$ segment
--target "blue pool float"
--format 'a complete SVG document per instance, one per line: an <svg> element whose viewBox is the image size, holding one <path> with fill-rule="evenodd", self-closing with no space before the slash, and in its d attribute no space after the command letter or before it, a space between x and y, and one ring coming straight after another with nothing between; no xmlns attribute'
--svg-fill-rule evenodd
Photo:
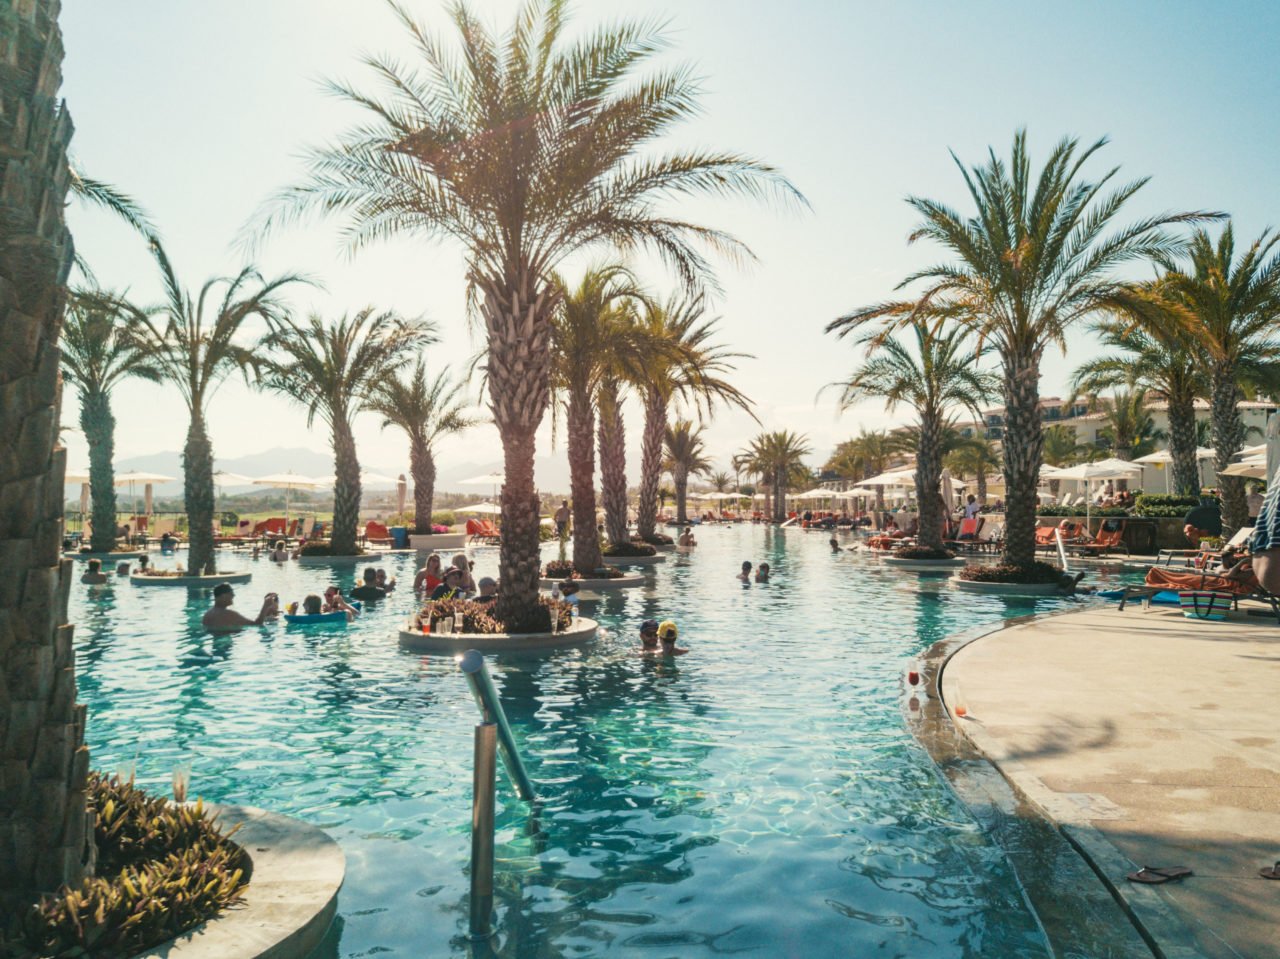
<svg viewBox="0 0 1280 959"><path fill-rule="evenodd" d="M291 625L318 625L340 623L344 625L348 622L345 611L340 610L327 613L311 614L283 614L284 621ZM362 610L362 604L358 601L353 601L349 604L358 612Z"/></svg>
<svg viewBox="0 0 1280 959"><path fill-rule="evenodd" d="M1176 606L1180 605L1179 595L1176 591L1164 590L1153 595L1150 600L1151 604ZM1102 598L1119 600L1124 594L1124 589L1111 589L1109 590L1101 590L1094 594Z"/></svg>

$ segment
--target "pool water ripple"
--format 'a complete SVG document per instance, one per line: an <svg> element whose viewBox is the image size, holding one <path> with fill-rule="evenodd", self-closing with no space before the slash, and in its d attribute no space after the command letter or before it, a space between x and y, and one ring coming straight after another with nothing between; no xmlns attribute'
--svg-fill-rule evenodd
<svg viewBox="0 0 1280 959"><path fill-rule="evenodd" d="M590 647L492 664L496 682L542 799L536 817L500 781L495 954L510 959L604 955L693 956L746 952L764 956L1042 957L1047 949L1005 860L943 783L902 722L901 677L904 661L950 633L1063 603L956 595L935 578L886 570L863 556L829 554L825 536L744 526L701 530L698 550L650 568L646 588L606 593L583 609L605 627ZM396 594L346 629L301 629L275 625L214 639L198 628L208 598L114 581L109 587L73 590L81 699L88 705L94 765L107 771L135 769L139 782L164 791L175 769L189 769L193 796L266 806L329 829L348 855L348 875L329 955L465 955L471 737L477 710L452 660L401 652L395 632L413 606L410 594ZM223 564L251 567L255 581L239 589L239 607L252 611L267 590L295 600L334 581L349 588L355 575L230 557ZM691 655L663 663L636 656L632 640L641 619L675 618ZM773 582L747 585L734 579L743 558L772 564ZM403 583L412 580L413 557L393 556L383 563ZM474 549L477 576L496 571L496 550Z"/></svg>

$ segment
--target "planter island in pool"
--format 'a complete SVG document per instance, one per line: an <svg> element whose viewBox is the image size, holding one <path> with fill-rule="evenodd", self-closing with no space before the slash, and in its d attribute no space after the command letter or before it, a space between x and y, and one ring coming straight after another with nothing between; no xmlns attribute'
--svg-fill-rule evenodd
<svg viewBox="0 0 1280 959"><path fill-rule="evenodd" d="M249 572L221 572L211 575L158 576L135 573L130 574L130 584L138 586L183 587L191 589L212 589L220 583L243 584L250 582L253 575Z"/></svg>
<svg viewBox="0 0 1280 959"><path fill-rule="evenodd" d="M360 555L336 556L326 555L300 556L297 561L301 566L351 566L376 563L382 559L384 554L380 552L368 552Z"/></svg>
<svg viewBox="0 0 1280 959"><path fill-rule="evenodd" d="M605 555L606 564L618 566L631 566L652 565L666 561L666 556L661 552L651 556L627 556Z"/></svg>
<svg viewBox="0 0 1280 959"><path fill-rule="evenodd" d="M914 571L945 571L963 567L971 561L961 557L955 557L948 559L924 559L898 558L891 556L883 556L880 560L884 565L899 569Z"/></svg>
<svg viewBox="0 0 1280 959"><path fill-rule="evenodd" d="M1043 584L1028 584L970 581L958 578L952 578L952 585L961 591L994 595L1035 597L1059 595L1063 591L1057 583Z"/></svg>
<svg viewBox="0 0 1280 959"><path fill-rule="evenodd" d="M636 587L645 585L646 579L641 573L606 579L586 578L573 580L580 590L594 590ZM540 587L547 590L565 581L563 577L553 578L540 578Z"/></svg>
<svg viewBox="0 0 1280 959"><path fill-rule="evenodd" d="M401 648L417 652L452 654L474 649L486 654L509 652L531 652L550 650L582 644L594 638L598 629L597 621L586 618L577 618L567 630L553 633L499 634L422 632L411 629L402 629L399 634L399 644Z"/></svg>
<svg viewBox="0 0 1280 959"><path fill-rule="evenodd" d="M131 551L108 552L85 552L71 551L63 553L64 558L83 560L98 559L107 562L142 558L147 554L147 550L129 550Z"/></svg>

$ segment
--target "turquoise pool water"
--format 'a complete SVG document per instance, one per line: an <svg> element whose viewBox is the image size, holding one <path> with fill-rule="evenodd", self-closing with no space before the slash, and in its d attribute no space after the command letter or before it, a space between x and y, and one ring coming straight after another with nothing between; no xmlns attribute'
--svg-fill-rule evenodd
<svg viewBox="0 0 1280 959"><path fill-rule="evenodd" d="M947 634L1076 600L1013 600L956 594L930 578L886 570L868 558L829 552L826 535L738 526L699 530L699 549L651 568L646 588L621 591L583 607L604 626L594 645L542 658L491 662L491 668L543 801L536 827L499 770L498 890L492 953L502 957L707 956L741 952L766 957L1042 957L1049 953L1007 863L949 791L904 726L901 676L906 661ZM192 796L268 807L321 825L343 845L349 866L329 956L465 956L472 730L478 712L452 660L400 652L395 631L413 608L411 593L399 593L346 629L271 626L213 639L198 627L209 598L118 581L107 587L74 587L72 608L94 765L107 771L135 769L139 782L166 791L174 769L189 769ZM252 614L266 591L297 599L334 581L350 587L355 575L227 556L222 565L251 568L254 583L239 588L240 607ZM646 617L675 618L691 654L664 664L635 656L634 632ZM772 583L743 585L734 578L742 559L772 564ZM382 563L404 583L412 580L412 556L393 556ZM496 549L473 549L477 575L496 570Z"/></svg>

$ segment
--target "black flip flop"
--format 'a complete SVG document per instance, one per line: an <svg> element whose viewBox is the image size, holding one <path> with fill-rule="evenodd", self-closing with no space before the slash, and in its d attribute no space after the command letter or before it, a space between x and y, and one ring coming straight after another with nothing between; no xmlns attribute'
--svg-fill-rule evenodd
<svg viewBox="0 0 1280 959"><path fill-rule="evenodd" d="M1259 874L1262 878L1272 880L1280 880L1280 861L1278 861L1271 867L1266 867L1259 870Z"/></svg>
<svg viewBox="0 0 1280 959"><path fill-rule="evenodd" d="M1129 881L1144 884L1160 884L1184 878L1193 875L1193 871L1189 868L1183 867L1143 867L1143 868L1126 876Z"/></svg>

